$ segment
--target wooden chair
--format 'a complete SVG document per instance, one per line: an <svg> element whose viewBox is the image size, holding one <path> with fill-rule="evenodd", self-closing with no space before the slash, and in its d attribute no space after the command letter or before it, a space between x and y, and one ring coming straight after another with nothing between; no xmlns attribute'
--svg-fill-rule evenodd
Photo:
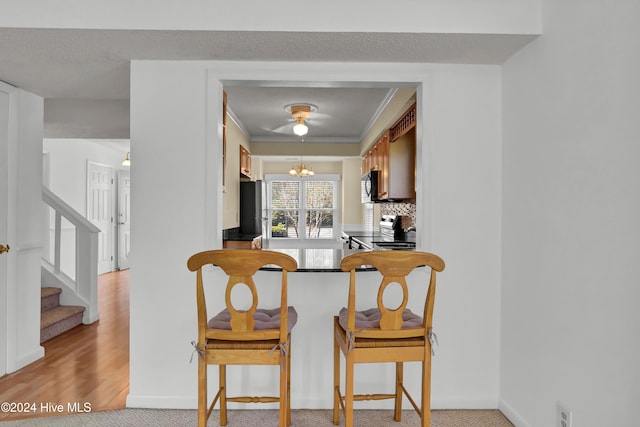
<svg viewBox="0 0 640 427"><path fill-rule="evenodd" d="M342 309L339 316L334 316L334 392L333 423L338 426L340 406L343 411L345 419L345 427L353 427L353 401L391 399L395 399L394 421L401 421L402 401L403 393L407 396L416 411L421 416L421 427L430 427L430 388L432 344L432 319L436 286L436 273L444 270L444 261L436 255L417 251L375 251L351 254L341 261L341 270L350 272L350 278L347 308ZM378 394L354 395L354 364L359 363L378 363L381 362L396 362L396 379L395 392L391 394ZM376 308L356 312L356 268L362 265L370 265L375 267L383 276L378 289ZM420 266L430 267L430 276L424 306L424 312L422 318L406 309L409 296L406 277L411 271ZM416 404L403 385L403 362L416 361L422 362L422 393L420 409ZM387 286L396 282L402 287L403 301L397 309L388 309L383 304L383 295ZM345 393L343 396L340 389L340 351L344 354L346 360Z"/></svg>
<svg viewBox="0 0 640 427"><path fill-rule="evenodd" d="M237 249L239 250L214 250L197 253L189 258L187 265L190 271L197 271L196 282L198 337L196 348L198 355L198 426L204 427L217 401L220 400L220 425L227 425L227 402L261 403L266 402L280 402L279 426L284 427L291 424L290 415L290 333L297 320L297 314L294 308L287 305L287 272L297 270L296 260L286 254L264 250ZM227 397L226 376L226 365L280 365L280 380L279 397ZM259 268L265 265L275 265L282 269L281 278L280 307L270 310L258 309L258 296L253 276ZM228 276L225 296L226 308L209 320L207 313L202 268L206 265L219 266ZM245 284L250 290L252 297L252 306L246 311L237 310L232 306L231 295L232 289L238 284ZM209 364L219 365L219 389L212 403L208 407L207 388L207 368Z"/></svg>

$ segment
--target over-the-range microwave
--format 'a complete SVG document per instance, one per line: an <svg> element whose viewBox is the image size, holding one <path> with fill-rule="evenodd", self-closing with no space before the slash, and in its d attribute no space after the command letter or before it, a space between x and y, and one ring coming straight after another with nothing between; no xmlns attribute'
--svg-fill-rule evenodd
<svg viewBox="0 0 640 427"><path fill-rule="evenodd" d="M362 203L370 203L378 201L378 171L372 170L363 175L361 179L361 199Z"/></svg>

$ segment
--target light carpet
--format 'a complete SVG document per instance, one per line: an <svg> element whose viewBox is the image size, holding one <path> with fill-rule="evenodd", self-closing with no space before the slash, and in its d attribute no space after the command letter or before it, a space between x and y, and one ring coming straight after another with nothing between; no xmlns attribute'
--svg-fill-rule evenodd
<svg viewBox="0 0 640 427"><path fill-rule="evenodd" d="M0 423L2 427L11 426L93 427L116 426L197 426L197 412L193 410L149 409L124 409L119 410L23 420ZM433 410L431 427L514 427L499 410ZM391 410L356 410L354 414L354 427L414 427L419 425L419 418L414 411L404 411L401 422L393 422ZM228 427L278 426L278 410L234 410L228 412ZM292 427L313 427L332 426L332 410L292 410ZM214 411L209 420L207 426L219 426L219 411ZM344 420L341 415L340 426L344 426Z"/></svg>

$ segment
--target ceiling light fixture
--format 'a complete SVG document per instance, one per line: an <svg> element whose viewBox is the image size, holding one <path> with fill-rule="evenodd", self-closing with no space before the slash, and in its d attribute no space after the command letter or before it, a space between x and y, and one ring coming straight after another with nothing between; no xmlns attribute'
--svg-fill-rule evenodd
<svg viewBox="0 0 640 427"><path fill-rule="evenodd" d="M306 177L314 176L315 174L311 168L307 168L305 164L301 163L297 165L293 165L289 172L289 175L293 176Z"/></svg>
<svg viewBox="0 0 640 427"><path fill-rule="evenodd" d="M308 131L308 127L305 123L312 111L312 105L302 104L297 105L289 105L284 108L291 113L292 118L296 120L296 124L293 128L293 132L298 136L302 136L306 135ZM313 106L313 111L317 111L317 107Z"/></svg>
<svg viewBox="0 0 640 427"><path fill-rule="evenodd" d="M122 166L130 166L131 162L130 161L130 156L129 158L130 153L128 151L127 154L125 158L122 162Z"/></svg>
<svg viewBox="0 0 640 427"><path fill-rule="evenodd" d="M304 120L302 119L297 119L299 120L297 124L293 127L293 131L296 135L301 136L302 136L306 135L308 131L308 127L304 124Z"/></svg>

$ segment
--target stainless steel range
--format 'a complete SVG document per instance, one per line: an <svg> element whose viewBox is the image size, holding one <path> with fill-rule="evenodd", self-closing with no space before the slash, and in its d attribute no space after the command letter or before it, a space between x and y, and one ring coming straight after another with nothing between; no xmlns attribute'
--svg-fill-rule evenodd
<svg viewBox="0 0 640 427"><path fill-rule="evenodd" d="M383 215L379 225L380 225L380 230L381 240L373 241L374 249L379 250L385 249L390 250L411 250L415 249L415 241L406 240L406 233L402 226L402 216L398 215Z"/></svg>

